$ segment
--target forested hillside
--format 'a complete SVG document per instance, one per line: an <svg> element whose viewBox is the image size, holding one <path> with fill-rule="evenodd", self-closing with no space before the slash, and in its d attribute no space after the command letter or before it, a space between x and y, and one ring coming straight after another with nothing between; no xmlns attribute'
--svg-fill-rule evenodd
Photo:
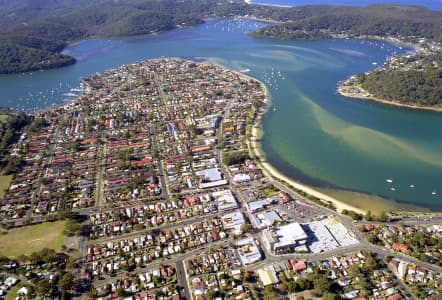
<svg viewBox="0 0 442 300"><path fill-rule="evenodd" d="M188 26L202 23L207 14L216 10L217 2L210 0L199 1L159 0L124 0L120 1L106 0L93 1L55 0L19 0L13 4L4 2L0 7L0 24L4 29L0 34L0 73L13 73L52 68L75 63L73 58L60 54L61 50L70 42L80 39L96 36L120 36L139 35L168 30L181 26Z"/></svg>
<svg viewBox="0 0 442 300"><path fill-rule="evenodd" d="M387 100L394 101L404 104L432 107L442 107L442 52L427 56L423 59L418 61L417 67L413 69L401 70L386 69L373 71L367 74L358 74L356 77L358 83L365 90L376 97Z"/></svg>
<svg viewBox="0 0 442 300"><path fill-rule="evenodd" d="M417 43L423 38L429 42L442 42L442 12L436 11L430 11L421 7L410 7L386 5L375 5L367 7L321 7L298 9L298 13L305 17L300 19L269 26L252 33L256 37L302 40L314 40L334 37L339 35L347 37L375 36L382 37L394 37L406 41ZM388 67L365 74L358 74L357 79L359 85L367 92L378 98L398 102L404 104L433 107L442 105L442 55L440 52L435 54L427 54L419 58L417 62L411 62L403 61L403 66L419 66L419 68L398 68ZM287 16L287 20L292 20L293 12L291 16Z"/></svg>
<svg viewBox="0 0 442 300"><path fill-rule="evenodd" d="M261 37L283 39L320 39L339 34L344 34L348 36L362 36L366 35L385 36L393 36L403 38L411 41L423 38L434 41L442 41L442 12L432 11L419 7L409 7L386 5L375 5L366 7L322 7L322 10L312 8L309 14L305 14L304 18L283 23L263 28L251 34L257 37Z"/></svg>
<svg viewBox="0 0 442 300"><path fill-rule="evenodd" d="M388 35L413 37L417 38L424 37L434 40L442 40L442 12L437 12L418 7L406 7L390 5L377 5L366 7L332 6L276 7L257 5L250 5L241 0L222 1L214 0L94 0L24 0L8 1L0 0L0 73L14 73L59 67L76 62L73 58L61 54L62 49L69 43L84 38L100 36L123 36L147 34L202 23L204 18L213 17L253 17L272 20L282 23L259 30L253 34L260 37L299 39L315 39L328 38L335 33L342 33L358 35Z"/></svg>

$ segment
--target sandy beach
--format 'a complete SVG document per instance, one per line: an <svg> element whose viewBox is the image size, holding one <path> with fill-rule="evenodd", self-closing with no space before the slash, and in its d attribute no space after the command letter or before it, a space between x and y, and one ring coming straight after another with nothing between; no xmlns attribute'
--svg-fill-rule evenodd
<svg viewBox="0 0 442 300"><path fill-rule="evenodd" d="M248 141L249 146L252 153L258 158L258 162L261 166L265 175L271 177L275 177L282 180L286 182L295 188L303 191L322 200L332 202L340 213L343 209L352 210L364 214L367 212L361 209L342 202L337 199L330 196L322 193L309 186L307 186L296 181L283 174L274 167L269 163L267 162L266 158L259 145L257 139L259 139L260 130L262 125L261 120L266 111L262 112L259 112L253 125L250 139ZM267 109L270 105L270 96L268 91L266 87L262 84L265 90L265 98Z"/></svg>

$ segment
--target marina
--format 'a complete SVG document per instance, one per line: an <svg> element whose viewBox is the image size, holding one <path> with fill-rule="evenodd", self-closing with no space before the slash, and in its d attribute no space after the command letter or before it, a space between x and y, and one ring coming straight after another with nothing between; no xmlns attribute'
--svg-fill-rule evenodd
<svg viewBox="0 0 442 300"><path fill-rule="evenodd" d="M55 70L0 77L1 105L31 112L64 104L68 93L79 94L81 78L114 67L149 58L162 57L181 57L220 65L236 71L248 70L247 75L259 79L267 86L271 102L270 111L263 117L263 135L259 141L269 163L286 175L311 186L358 192L381 196L393 207L401 208L409 204L434 209L441 209L440 194L430 194L442 188L442 160L439 153L442 148L442 133L438 130L442 125L442 115L430 112L417 112L364 101L352 101L335 94L337 83L353 74L373 69L372 61L382 62L392 54L406 54L410 49L393 45L386 42L342 39L308 42L298 42L256 39L246 35L250 31L266 25L260 21L242 20L210 20L205 24L150 36L118 39L92 39L71 45L65 50L78 59L78 64ZM380 177L394 179L395 191L386 186L386 181ZM358 202L352 197L348 197L348 202ZM360 205L370 204L366 201Z"/></svg>

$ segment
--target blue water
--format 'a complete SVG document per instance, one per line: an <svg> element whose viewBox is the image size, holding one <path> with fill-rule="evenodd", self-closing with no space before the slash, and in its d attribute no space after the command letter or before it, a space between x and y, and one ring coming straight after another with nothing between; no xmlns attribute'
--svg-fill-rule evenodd
<svg viewBox="0 0 442 300"><path fill-rule="evenodd" d="M329 5L341 5L364 6L381 3L388 4L392 4L422 6L432 10L442 10L442 0L380 0L382 1L376 0L336 0L332 1L316 0L252 0L253 3L260 4L291 6L316 5L320 5L324 4Z"/></svg>
<svg viewBox="0 0 442 300"><path fill-rule="evenodd" d="M79 85L81 78L111 68L149 58L165 57L180 57L220 64L234 70L251 69L248 74L264 82L268 87L272 101L272 107L263 119L264 135L261 142L268 161L288 176L315 185L327 186L379 195L390 199L442 210L442 196L442 114L401 109L367 101L349 100L335 93L337 82L353 74L370 70L375 62L380 66L389 55L406 53L406 49L378 41L342 40L306 41L301 42L258 39L247 36L248 32L266 24L248 20L211 20L200 26L172 31L152 36L118 39L96 39L83 41L68 47L66 51L78 59L78 64L55 70L8 76L0 76L0 105L29 110L46 108L64 103L64 94ZM394 179L394 184L386 183L387 178Z"/></svg>

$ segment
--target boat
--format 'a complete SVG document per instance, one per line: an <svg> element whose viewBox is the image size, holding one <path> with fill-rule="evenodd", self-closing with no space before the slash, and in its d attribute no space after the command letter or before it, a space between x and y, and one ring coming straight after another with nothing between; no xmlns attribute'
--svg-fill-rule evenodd
<svg viewBox="0 0 442 300"><path fill-rule="evenodd" d="M273 111L276 111L276 108L273 108Z"/></svg>
<svg viewBox="0 0 442 300"><path fill-rule="evenodd" d="M408 187L412 188L416 187L412 184Z"/></svg>
<svg viewBox="0 0 442 300"><path fill-rule="evenodd" d="M438 193L435 191L434 191L430 194L435 195Z"/></svg>
<svg viewBox="0 0 442 300"><path fill-rule="evenodd" d="M372 62L372 65L377 65L377 62Z"/></svg>
<svg viewBox="0 0 442 300"><path fill-rule="evenodd" d="M396 188L393 187L389 188L393 191L396 191Z"/></svg>
<svg viewBox="0 0 442 300"><path fill-rule="evenodd" d="M64 94L63 95L63 96L70 97L76 97L79 95L72 93L66 93Z"/></svg>
<svg viewBox="0 0 442 300"><path fill-rule="evenodd" d="M244 69L239 71L242 73L246 73L252 71L249 69Z"/></svg>
<svg viewBox="0 0 442 300"><path fill-rule="evenodd" d="M393 182L393 180L389 178L388 179L387 177L386 182L391 183Z"/></svg>

